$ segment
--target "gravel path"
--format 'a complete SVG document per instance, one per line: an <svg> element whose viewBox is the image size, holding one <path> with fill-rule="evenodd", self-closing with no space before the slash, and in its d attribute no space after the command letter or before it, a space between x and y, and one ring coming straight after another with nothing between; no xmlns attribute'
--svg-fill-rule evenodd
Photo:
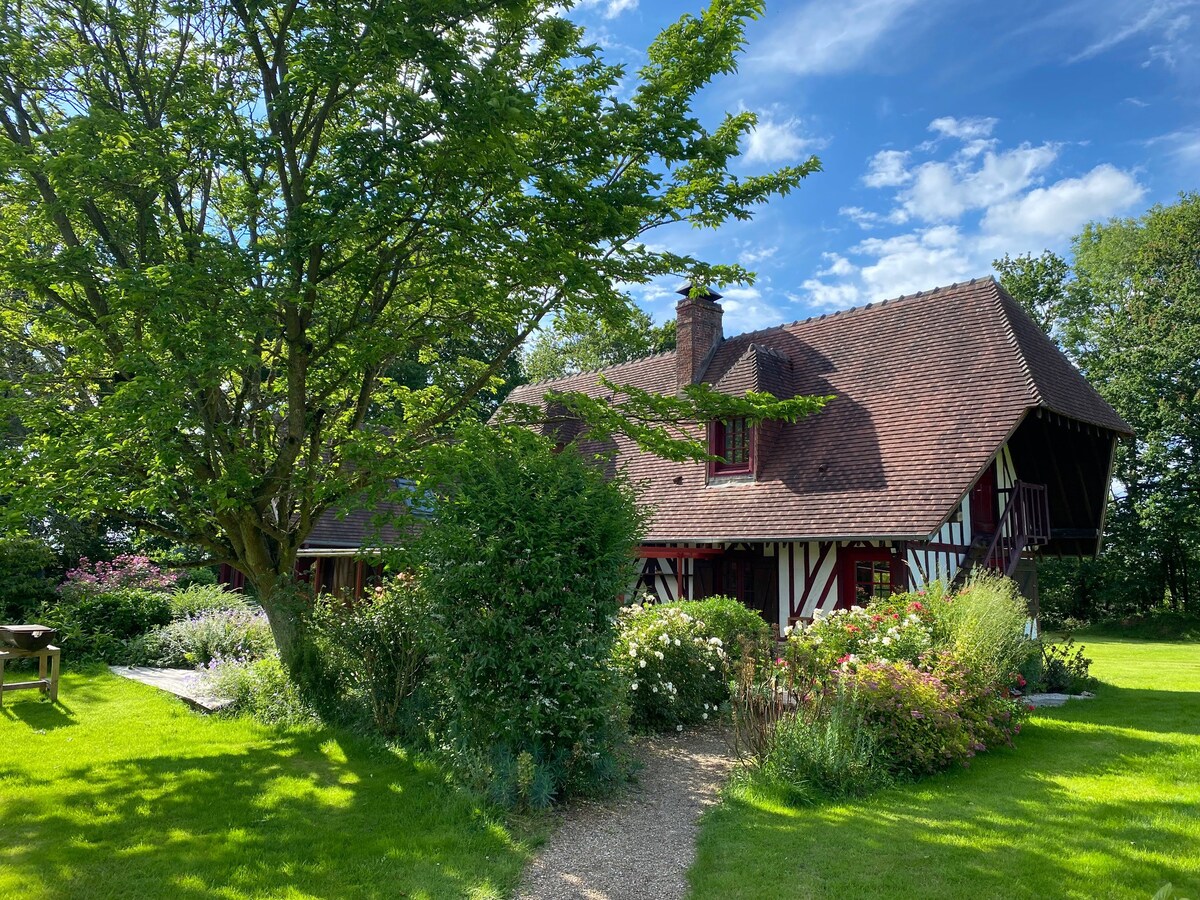
<svg viewBox="0 0 1200 900"><path fill-rule="evenodd" d="M718 789L733 765L726 731L716 728L705 729L653 738L639 743L637 754L644 766L637 774L637 782L612 802L574 805L561 814L562 822L526 872L518 897L524 900L665 900L684 897L687 887L685 874L693 859L698 817L706 806L716 802Z"/></svg>

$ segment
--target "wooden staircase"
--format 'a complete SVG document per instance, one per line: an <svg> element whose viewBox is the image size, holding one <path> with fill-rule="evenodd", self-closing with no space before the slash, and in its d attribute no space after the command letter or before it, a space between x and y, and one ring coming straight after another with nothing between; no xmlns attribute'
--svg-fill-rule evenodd
<svg viewBox="0 0 1200 900"><path fill-rule="evenodd" d="M1017 481L994 533L976 535L952 582L952 588L957 590L963 586L973 570L981 566L1012 578L1026 549L1045 545L1050 540L1047 490L1045 485Z"/></svg>

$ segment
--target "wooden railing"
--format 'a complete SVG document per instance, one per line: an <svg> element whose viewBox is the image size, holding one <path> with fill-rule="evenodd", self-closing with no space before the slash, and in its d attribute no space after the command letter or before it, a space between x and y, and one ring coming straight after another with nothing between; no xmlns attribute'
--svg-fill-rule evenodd
<svg viewBox="0 0 1200 900"><path fill-rule="evenodd" d="M1014 487L991 542L982 558L982 564L1011 577L1015 571L1023 551L1028 547L1045 545L1050 539L1049 513L1046 485L1017 481Z"/></svg>

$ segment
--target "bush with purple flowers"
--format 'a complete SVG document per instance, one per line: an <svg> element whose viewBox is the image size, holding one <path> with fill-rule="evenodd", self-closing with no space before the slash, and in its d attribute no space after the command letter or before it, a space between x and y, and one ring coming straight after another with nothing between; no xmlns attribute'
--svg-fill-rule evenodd
<svg viewBox="0 0 1200 900"><path fill-rule="evenodd" d="M275 644L264 612L241 608L205 609L174 621L143 636L136 649L141 661L154 666L188 668L207 665L214 659L227 658L255 660L263 658L273 651Z"/></svg>
<svg viewBox="0 0 1200 900"><path fill-rule="evenodd" d="M66 572L63 581L58 590L61 597L68 601L126 590L136 590L154 592L167 592L177 583L178 575L164 570L147 557L138 555L125 554L116 557L111 561L91 561L86 558L81 558L78 566Z"/></svg>

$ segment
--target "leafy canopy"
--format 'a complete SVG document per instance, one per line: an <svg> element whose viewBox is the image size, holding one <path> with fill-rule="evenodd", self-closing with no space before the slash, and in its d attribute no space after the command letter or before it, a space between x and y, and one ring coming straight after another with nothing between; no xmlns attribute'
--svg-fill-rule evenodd
<svg viewBox="0 0 1200 900"><path fill-rule="evenodd" d="M670 26L654 41L636 78L614 65L546 0L371 0L357 5L330 0L29 0L0 7L0 328L37 354L8 384L4 412L20 418L23 439L4 459L2 490L29 506L56 495L238 565L265 597L291 571L295 553L323 511L381 494L496 390L515 351L546 317L566 309L616 322L630 302L618 287L673 273L716 285L749 277L746 271L646 246L645 233L674 221L712 228L792 189L820 166L816 159L760 176L736 177L728 169L755 117L744 111L705 128L691 110L697 91L734 67L747 20L762 12L759 0L720 0Z"/></svg>

